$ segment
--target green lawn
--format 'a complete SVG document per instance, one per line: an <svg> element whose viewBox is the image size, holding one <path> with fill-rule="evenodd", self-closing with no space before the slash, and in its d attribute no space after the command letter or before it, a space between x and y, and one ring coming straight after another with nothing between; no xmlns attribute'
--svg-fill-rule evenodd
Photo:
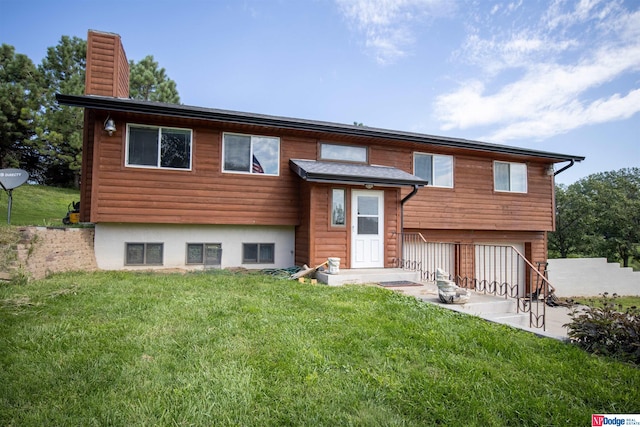
<svg viewBox="0 0 640 427"><path fill-rule="evenodd" d="M78 190L49 187L38 185L26 185L26 184L13 190L11 218L11 225L62 226L62 219L67 213L69 204L73 201L78 201L80 196ZM7 225L8 201L8 194L0 188L0 225Z"/></svg>
<svg viewBox="0 0 640 427"><path fill-rule="evenodd" d="M280 280L257 274L242 275L225 272L181 274L145 274L120 272L58 275L24 286L0 285L0 425L30 426L93 425L237 425L250 426L311 425L315 426L360 425L474 425L491 426L522 425L589 425L591 413L640 413L640 369L588 354L571 345L451 312L381 288L362 286L328 287Z"/></svg>

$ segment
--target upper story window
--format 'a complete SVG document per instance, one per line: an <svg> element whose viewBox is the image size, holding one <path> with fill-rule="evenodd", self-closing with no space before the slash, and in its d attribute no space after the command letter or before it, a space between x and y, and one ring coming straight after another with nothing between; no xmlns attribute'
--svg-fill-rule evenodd
<svg viewBox="0 0 640 427"><path fill-rule="evenodd" d="M191 169L192 133L191 129L184 129L127 124L127 133L126 166L178 169Z"/></svg>
<svg viewBox="0 0 640 427"><path fill-rule="evenodd" d="M344 161L362 163L367 163L368 159L368 152L366 147L322 143L320 147L320 160L325 160Z"/></svg>
<svg viewBox="0 0 640 427"><path fill-rule="evenodd" d="M523 163L517 163L494 161L494 187L495 191L527 193L527 166Z"/></svg>
<svg viewBox="0 0 640 427"><path fill-rule="evenodd" d="M452 188L453 186L453 157L446 155L425 154L421 153L414 153L414 175L419 177L428 181L429 186Z"/></svg>
<svg viewBox="0 0 640 427"><path fill-rule="evenodd" d="M280 138L275 137L256 136L225 133L223 136L223 172L230 172L254 174L279 175Z"/></svg>

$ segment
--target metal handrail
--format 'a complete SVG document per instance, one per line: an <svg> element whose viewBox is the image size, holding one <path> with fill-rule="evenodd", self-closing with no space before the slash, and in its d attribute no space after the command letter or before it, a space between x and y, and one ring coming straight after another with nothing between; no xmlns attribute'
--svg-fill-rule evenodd
<svg viewBox="0 0 640 427"><path fill-rule="evenodd" d="M546 304L549 293L556 290L545 275L515 247L511 245L489 245L448 242L430 242L419 232L402 233L402 254L400 259L395 260L396 265L407 270L419 271L423 280L435 280L435 268L447 267L452 278L457 284L474 290L517 300L517 312L530 312L530 327L545 328ZM488 256L489 263L482 265L482 273L478 272L478 247L493 247L493 255L484 253L482 257ZM521 295L519 287L522 276L526 282L527 274L529 278L529 291ZM458 274L458 268L467 269L469 265L473 265L472 277ZM523 272L518 261L522 261ZM541 295L543 306L539 306ZM473 251L461 248L470 247ZM514 262L516 260L514 281ZM471 261L466 257L473 256ZM467 267L461 267L463 263ZM476 277L479 273L482 277Z"/></svg>

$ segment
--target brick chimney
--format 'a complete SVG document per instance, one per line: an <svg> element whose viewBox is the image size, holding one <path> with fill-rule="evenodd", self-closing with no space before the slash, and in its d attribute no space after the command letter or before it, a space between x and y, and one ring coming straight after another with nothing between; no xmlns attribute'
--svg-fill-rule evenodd
<svg viewBox="0 0 640 427"><path fill-rule="evenodd" d="M129 98L129 66L124 49L121 42L120 36L116 34L89 30L87 40L86 76L85 85L85 94L125 98Z"/></svg>

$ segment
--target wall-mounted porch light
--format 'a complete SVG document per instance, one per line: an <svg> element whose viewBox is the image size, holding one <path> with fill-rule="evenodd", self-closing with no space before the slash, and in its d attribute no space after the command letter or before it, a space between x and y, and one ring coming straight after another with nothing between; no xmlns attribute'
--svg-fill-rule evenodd
<svg viewBox="0 0 640 427"><path fill-rule="evenodd" d="M109 117L111 116L108 116L104 123L104 129L109 135L110 137L116 130L116 128L114 120Z"/></svg>
<svg viewBox="0 0 640 427"><path fill-rule="evenodd" d="M375 186L372 184L365 184L365 188L370 190L371 189Z"/></svg>

